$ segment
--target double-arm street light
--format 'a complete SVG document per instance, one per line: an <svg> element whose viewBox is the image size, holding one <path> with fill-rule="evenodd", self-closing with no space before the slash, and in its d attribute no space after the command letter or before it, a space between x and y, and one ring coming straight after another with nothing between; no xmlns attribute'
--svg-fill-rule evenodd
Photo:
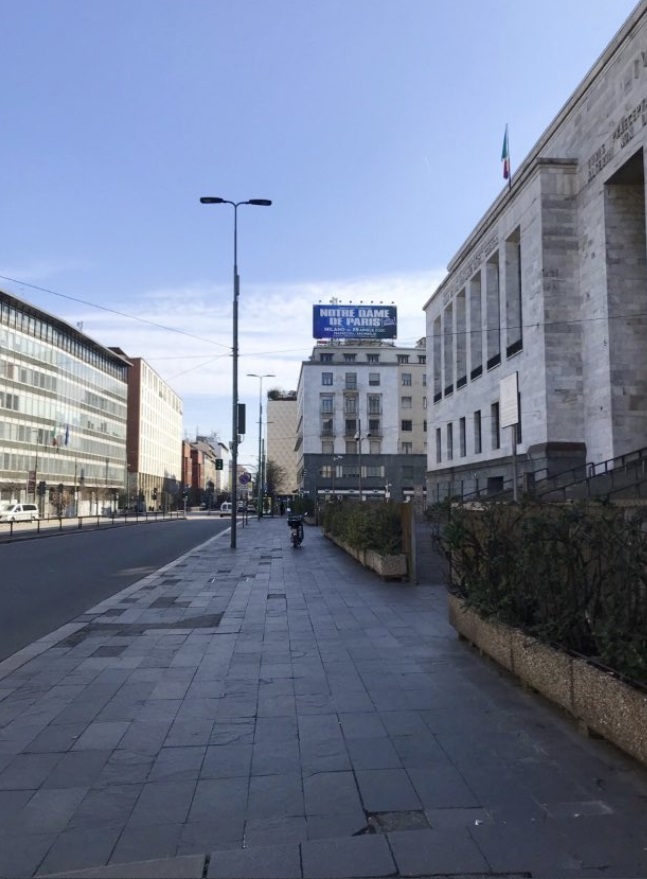
<svg viewBox="0 0 647 879"><path fill-rule="evenodd" d="M275 377L275 374L258 374L248 373L247 377L255 377L259 378L259 420L258 457L257 486L257 513L258 519L262 518L263 510L262 504L263 498L263 486L264 480L263 465L262 442L262 415L263 411L262 402L262 387L263 379L269 377Z"/></svg>
<svg viewBox="0 0 647 879"><path fill-rule="evenodd" d="M237 261L237 210L240 205L271 206L271 200L263 199L251 199L239 202L235 202L219 197L200 197L200 204L230 204L234 209L234 255L233 278L233 335L232 358L233 362L232 395L232 429L231 452L232 479L231 492L231 537L230 544L231 548L236 548L236 526L238 509L237 496L237 487L238 431L238 314L239 280Z"/></svg>

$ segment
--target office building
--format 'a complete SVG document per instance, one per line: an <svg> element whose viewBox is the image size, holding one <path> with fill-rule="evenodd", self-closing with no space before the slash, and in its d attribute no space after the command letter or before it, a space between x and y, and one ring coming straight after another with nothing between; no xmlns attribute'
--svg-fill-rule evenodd
<svg viewBox="0 0 647 879"><path fill-rule="evenodd" d="M129 361L124 356L99 344L73 326L10 294L0 291L0 498L4 500L37 501L41 515L93 514L117 507L126 487L127 380Z"/></svg>

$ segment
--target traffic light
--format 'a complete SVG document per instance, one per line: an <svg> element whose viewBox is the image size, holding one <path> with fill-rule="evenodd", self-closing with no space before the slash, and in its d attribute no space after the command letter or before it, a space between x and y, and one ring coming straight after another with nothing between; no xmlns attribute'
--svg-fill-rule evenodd
<svg viewBox="0 0 647 879"><path fill-rule="evenodd" d="M238 433L244 435L246 432L246 404L238 403L238 417L237 419Z"/></svg>
<svg viewBox="0 0 647 879"><path fill-rule="evenodd" d="M42 497L46 494L47 487L45 481L39 481L37 489L38 495Z"/></svg>
<svg viewBox="0 0 647 879"><path fill-rule="evenodd" d="M223 470L224 468L224 462L222 458L217 458L216 461L216 470Z"/></svg>

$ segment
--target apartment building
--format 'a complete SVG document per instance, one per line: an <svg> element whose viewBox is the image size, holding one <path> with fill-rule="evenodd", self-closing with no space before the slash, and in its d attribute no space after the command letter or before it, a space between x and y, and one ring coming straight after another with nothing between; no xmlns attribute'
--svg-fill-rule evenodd
<svg viewBox="0 0 647 879"><path fill-rule="evenodd" d="M647 2L642 0L519 167L512 169L512 178L451 261L446 278L425 305L433 430L428 447L428 499L499 488L517 472L522 481L589 463L599 463L647 446L647 225L645 191L645 157L647 145Z"/></svg>
<svg viewBox="0 0 647 879"><path fill-rule="evenodd" d="M413 347L401 347L390 341L341 339L317 342L309 360L302 363L297 392L297 425L296 434L297 488L311 498L342 496L360 499L389 497L397 501L422 494L425 478L427 430L426 351L424 338Z"/></svg>
<svg viewBox="0 0 647 879"><path fill-rule="evenodd" d="M106 506L115 507L124 491L126 480L126 433L129 360L122 354L104 347L65 322L5 292L0 291L0 500L37 501L41 515L95 514Z"/></svg>
<svg viewBox="0 0 647 879"><path fill-rule="evenodd" d="M267 460L275 463L284 475L277 485L277 495L284 495L293 494L298 488L296 447L297 405L297 396L295 391L286 392L275 390L269 390L267 396Z"/></svg>

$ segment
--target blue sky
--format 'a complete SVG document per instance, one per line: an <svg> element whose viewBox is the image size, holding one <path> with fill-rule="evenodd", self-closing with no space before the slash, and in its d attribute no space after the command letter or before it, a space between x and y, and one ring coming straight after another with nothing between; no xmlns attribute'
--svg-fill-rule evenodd
<svg viewBox="0 0 647 879"><path fill-rule="evenodd" d="M500 157L505 123L509 123L513 172L632 11L632 0L153 0L0 0L3 39L2 136L0 143L0 276L0 287L84 329L92 338L146 359L183 399L186 434L215 431L230 440L233 212L229 206L200 206L201 195L272 199L272 208L239 208L240 336L240 399L248 404L249 431L239 459L256 461L259 381L246 373L274 373L263 386L296 389L300 362L312 352L312 305L331 300L396 302L399 312L398 343L410 344L425 334L423 306L465 238L503 188Z"/></svg>

